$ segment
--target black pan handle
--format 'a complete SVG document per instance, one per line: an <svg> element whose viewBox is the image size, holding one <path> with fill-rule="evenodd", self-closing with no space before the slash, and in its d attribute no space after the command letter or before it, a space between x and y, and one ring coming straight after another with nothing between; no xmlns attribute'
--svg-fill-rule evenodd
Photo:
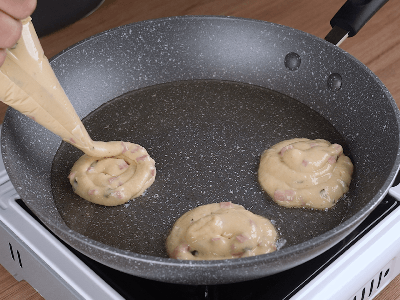
<svg viewBox="0 0 400 300"><path fill-rule="evenodd" d="M358 32L366 23L382 6L388 2L388 0L347 0L347 2L343 5L330 22L331 26L333 27L337 26L348 32L348 36L351 37L358 33Z"/></svg>

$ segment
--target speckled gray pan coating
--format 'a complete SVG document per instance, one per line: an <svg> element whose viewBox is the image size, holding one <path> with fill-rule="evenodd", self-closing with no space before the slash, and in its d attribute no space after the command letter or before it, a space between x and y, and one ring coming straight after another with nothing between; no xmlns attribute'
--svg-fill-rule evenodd
<svg viewBox="0 0 400 300"><path fill-rule="evenodd" d="M70 192L65 176L79 153L68 145L62 145L58 153L68 160L63 164L53 160L61 143L60 139L12 109L7 112L2 133L2 152L7 171L21 198L48 227L70 245L90 257L109 266L134 275L166 282L194 284L211 284L235 282L269 275L290 268L314 257L340 240L353 229L373 210L389 189L399 166L399 112L394 100L376 76L352 56L322 40L299 31L271 23L237 18L192 16L146 21L117 28L92 37L73 46L52 59L51 63L62 85L78 113L85 121L94 139L121 140L142 144L155 159L158 171L156 181L143 197L116 208L99 207L78 199ZM256 181L257 162L262 151L276 142L298 136L313 138L321 137L341 142L355 164L355 177L348 195L332 211L290 210L278 207L261 191ZM266 216L275 222L286 244L277 252L256 257L221 261L180 261L166 258L163 241L171 225L183 213L195 206L218 201L230 201L243 205L252 212ZM98 107L114 98L118 98L91 114ZM121 119L114 123L105 112ZM145 121L148 127L137 121Z"/></svg>
<svg viewBox="0 0 400 300"><path fill-rule="evenodd" d="M72 191L70 183L66 179L73 165L83 152L64 142L55 157L52 172L52 188L56 206L62 217L70 228L84 235L108 245L138 253L166 257L165 240L175 221L187 211L201 205L229 201L243 205L248 209L273 221L278 229L286 247L304 242L337 226L346 218L350 199L356 198L352 192L332 210L325 211L290 209L279 206L262 191L256 179L260 153L280 141L297 137L322 138L345 146L345 141L329 122L310 108L296 100L257 86L224 81L208 81L183 81L148 87L122 96L104 105L84 119L84 123L90 134L95 140L122 140L137 143L145 147L156 162L157 180L142 197L123 205L112 208L100 206L84 201Z"/></svg>

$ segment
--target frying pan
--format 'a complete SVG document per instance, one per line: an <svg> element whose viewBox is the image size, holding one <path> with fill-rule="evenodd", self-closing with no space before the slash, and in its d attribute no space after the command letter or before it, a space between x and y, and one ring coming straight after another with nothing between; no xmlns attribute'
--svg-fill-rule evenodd
<svg viewBox="0 0 400 300"><path fill-rule="evenodd" d="M352 231L378 204L388 191L399 168L399 111L391 95L377 77L363 64L336 46L303 32L277 24L247 19L210 16L192 16L151 20L115 28L87 39L65 50L51 60L53 69L93 139L133 141L145 147L156 162L157 172L156 182L139 198L119 207L104 207L86 202L73 194L66 178L73 163L81 153L45 129L13 109L7 111L2 131L2 155L9 176L21 198L52 232L74 248L97 261L121 271L141 277L167 282L189 284L217 284L243 281L273 274L303 263L328 249ZM324 138L343 145L345 153L353 160L355 171L349 192L333 209L326 211L282 208L276 205L260 188L257 182L257 168L261 152L279 141L293 137ZM229 200L272 220L278 229L280 249L273 253L254 257L215 261L183 261L166 258L164 241L173 223L185 212L199 205Z"/></svg>

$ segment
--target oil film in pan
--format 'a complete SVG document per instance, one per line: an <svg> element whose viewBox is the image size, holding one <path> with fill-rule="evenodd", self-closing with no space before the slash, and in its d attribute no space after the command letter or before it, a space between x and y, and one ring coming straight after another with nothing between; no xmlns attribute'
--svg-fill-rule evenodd
<svg viewBox="0 0 400 300"><path fill-rule="evenodd" d="M73 230L101 243L137 253L166 257L165 240L174 222L187 211L201 205L226 201L242 205L252 212L270 219L278 230L283 247L294 245L308 240L336 227L345 218L353 189L351 184L349 193L332 209L325 211L302 209L290 209L278 206L261 189L257 180L257 173L260 156L264 150L281 141L299 137L314 139L320 138L343 145L345 155L351 156L343 138L328 121L312 109L292 98L259 86L228 81L208 80L188 80L156 85L129 92L104 104L84 118L83 122L93 140L111 141L118 140L135 143L145 147L150 155L156 162L157 173L155 182L142 196L116 207L105 207L90 203L73 193L67 176L75 161L83 154L68 143L62 143L54 159L52 169L52 190L56 206L67 225Z"/></svg>

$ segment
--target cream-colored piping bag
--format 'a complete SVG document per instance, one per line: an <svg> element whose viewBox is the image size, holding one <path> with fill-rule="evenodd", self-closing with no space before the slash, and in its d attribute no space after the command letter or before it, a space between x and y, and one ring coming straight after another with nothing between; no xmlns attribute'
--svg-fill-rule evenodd
<svg viewBox="0 0 400 300"><path fill-rule="evenodd" d="M111 156L117 154L105 143L92 141L55 75L44 53L30 18L22 20L23 27L21 36L16 45L11 49L7 49L7 55L4 63L0 68L0 100L10 106L24 114L62 138L63 140L72 144L83 151L87 154L93 156Z"/></svg>

